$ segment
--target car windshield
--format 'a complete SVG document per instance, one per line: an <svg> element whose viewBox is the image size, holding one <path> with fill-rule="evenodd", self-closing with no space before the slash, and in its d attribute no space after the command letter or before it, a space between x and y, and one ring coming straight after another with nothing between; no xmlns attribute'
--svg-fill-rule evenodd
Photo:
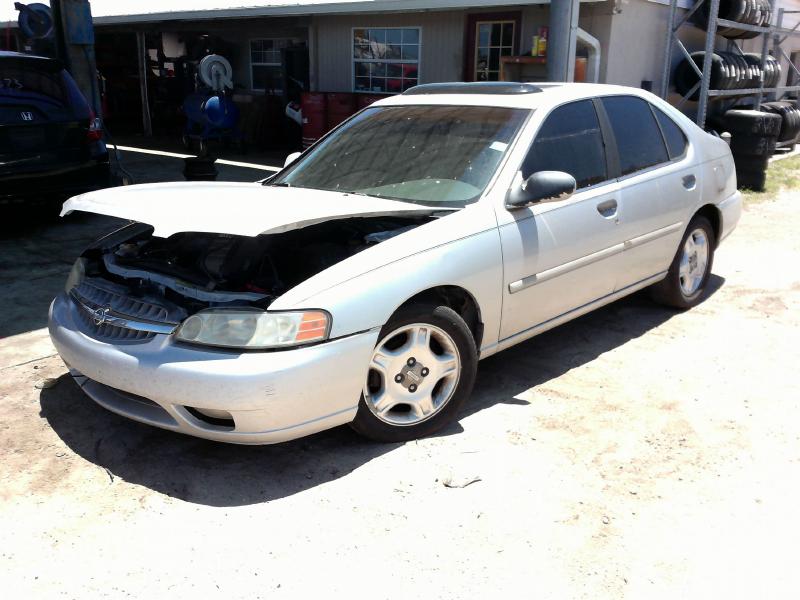
<svg viewBox="0 0 800 600"><path fill-rule="evenodd" d="M473 106L415 106L372 107L359 114L322 142L298 162L268 184L354 193L431 205L461 206L479 199L529 112L522 109Z"/></svg>

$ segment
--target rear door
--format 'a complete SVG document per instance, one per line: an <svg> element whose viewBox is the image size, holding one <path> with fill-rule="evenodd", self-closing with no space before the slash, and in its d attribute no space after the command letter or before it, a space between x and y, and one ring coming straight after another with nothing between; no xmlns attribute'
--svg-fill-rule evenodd
<svg viewBox="0 0 800 600"><path fill-rule="evenodd" d="M30 57L0 57L0 177L29 176L32 172L68 170L89 160L89 153L86 137L89 121L89 109L72 81L56 61Z"/></svg>
<svg viewBox="0 0 800 600"><path fill-rule="evenodd" d="M676 251L685 226L684 220L698 200L700 192L699 174L685 134L665 113L642 98L631 96L609 96L599 99L610 124L618 151L620 171L621 201L624 209L620 214L619 225L625 246L615 288L619 290L636 284L667 270Z"/></svg>

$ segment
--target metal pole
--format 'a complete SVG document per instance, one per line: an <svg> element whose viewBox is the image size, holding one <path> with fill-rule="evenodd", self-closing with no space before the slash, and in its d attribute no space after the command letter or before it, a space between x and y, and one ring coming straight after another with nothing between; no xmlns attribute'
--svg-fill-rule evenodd
<svg viewBox="0 0 800 600"><path fill-rule="evenodd" d="M780 51L780 39L778 34L776 33L773 39L773 49L776 60L780 65L779 49ZM778 10L777 21L775 26L775 30L779 30L783 27L784 9L782 8ZM762 71L766 53L767 41L769 36L765 34L764 39L764 50L762 58ZM776 91L771 93L771 99L774 101L779 99L783 94ZM776 88L781 86L780 78L775 84ZM774 0L771 1L771 6L774 12Z"/></svg>
<svg viewBox="0 0 800 600"><path fill-rule="evenodd" d="M579 9L579 0L551 0L550 11L547 68L547 76L549 81L557 81L568 82L574 80L574 69Z"/></svg>
<svg viewBox="0 0 800 600"><path fill-rule="evenodd" d="M664 69L663 67L660 95L661 99L666 99L668 92L672 61L674 32L674 22L677 9L677 0L671 0L669 13L665 46Z"/></svg>
<svg viewBox="0 0 800 600"><path fill-rule="evenodd" d="M702 72L701 84L697 112L696 122L699 127L704 127L707 113L711 74L712 57L714 52L718 15L720 0L711 0L708 26L706 36L705 51Z"/></svg>
<svg viewBox="0 0 800 600"><path fill-rule="evenodd" d="M140 82L140 87L144 136L152 136L152 127L148 96L147 79L146 46L144 32L136 31L138 54L138 70Z"/></svg>

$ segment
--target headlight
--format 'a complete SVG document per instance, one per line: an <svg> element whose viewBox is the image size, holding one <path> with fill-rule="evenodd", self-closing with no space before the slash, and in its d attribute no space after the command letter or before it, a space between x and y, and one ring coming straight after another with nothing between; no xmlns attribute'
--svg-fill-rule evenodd
<svg viewBox="0 0 800 600"><path fill-rule="evenodd" d="M68 293L74 288L80 285L85 278L86 265L87 261L85 258L78 258L73 265L65 284L65 291Z"/></svg>
<svg viewBox="0 0 800 600"><path fill-rule="evenodd" d="M260 349L286 347L326 340L330 330L330 318L327 313L320 311L305 311L273 313L258 310L236 309L208 309L191 316L183 322L176 334L177 339L187 342L215 346L249 349Z"/></svg>

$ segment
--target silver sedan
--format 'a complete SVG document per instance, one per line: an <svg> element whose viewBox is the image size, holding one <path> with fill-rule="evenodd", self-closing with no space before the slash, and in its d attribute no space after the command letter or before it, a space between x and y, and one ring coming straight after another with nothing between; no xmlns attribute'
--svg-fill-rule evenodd
<svg viewBox="0 0 800 600"><path fill-rule="evenodd" d="M63 212L87 211L130 219L130 224L91 245L75 263L64 290L52 303L49 328L56 348L87 395L109 410L151 425L218 441L259 444L288 440L347 423L369 438L396 442L430 434L454 420L472 390L479 360L644 287L661 303L688 309L702 300L718 244L733 230L742 211L731 154L725 142L704 132L667 103L641 90L601 84L427 84L378 102L352 117L267 181L252 183L175 183L142 185L85 194L66 201Z"/></svg>

